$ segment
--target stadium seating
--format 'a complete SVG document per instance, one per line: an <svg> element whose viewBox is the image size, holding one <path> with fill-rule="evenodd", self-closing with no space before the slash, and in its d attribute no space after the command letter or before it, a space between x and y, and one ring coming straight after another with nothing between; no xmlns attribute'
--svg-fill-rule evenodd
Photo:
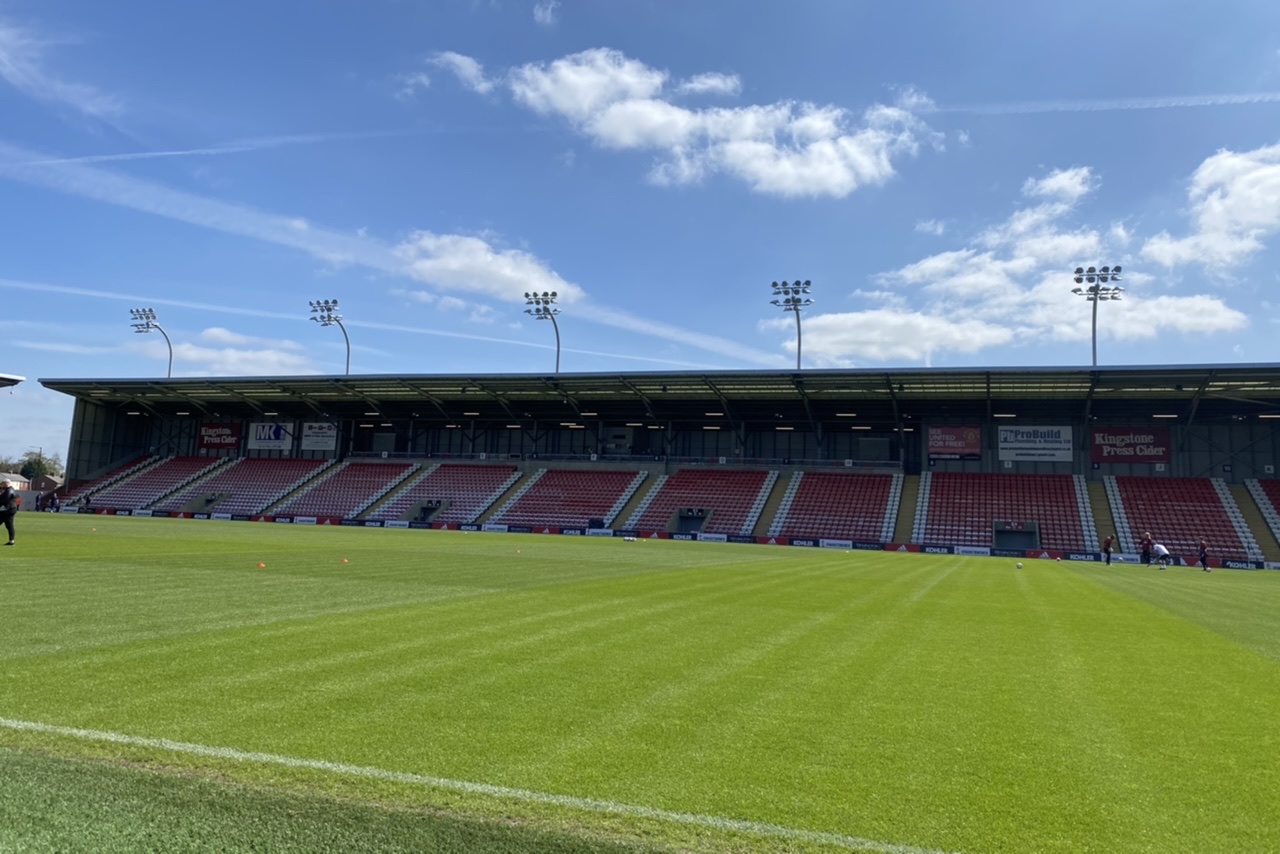
<svg viewBox="0 0 1280 854"><path fill-rule="evenodd" d="M115 467L91 481L77 486L74 491L66 493L62 498L62 504L67 505L79 503L87 495L91 497L97 492L111 485L160 462L162 458L155 456L139 458Z"/></svg>
<svg viewBox="0 0 1280 854"><path fill-rule="evenodd" d="M277 507L270 508L272 513L278 515L353 518L419 468L416 464L404 463L343 462L329 471L298 495L287 499Z"/></svg>
<svg viewBox="0 0 1280 854"><path fill-rule="evenodd" d="M1143 532L1151 532L1155 541L1164 544L1172 554L1193 562L1201 537L1207 541L1214 557L1241 560L1261 560L1261 553L1224 481L1217 478L1113 476L1105 476L1117 528L1117 534L1126 551L1136 551Z"/></svg>
<svg viewBox="0 0 1280 854"><path fill-rule="evenodd" d="M1096 547L1083 483L1070 475L1035 475L982 473L926 472L922 477L912 542L990 547L993 542L993 526L996 519L1038 522L1041 548L1060 550L1080 550Z"/></svg>
<svg viewBox="0 0 1280 854"><path fill-rule="evenodd" d="M170 457L131 476L124 477L114 484L91 494L93 506L121 509L138 509L146 507L176 489L227 463L228 459L190 456Z"/></svg>
<svg viewBox="0 0 1280 854"><path fill-rule="evenodd" d="M153 509L175 512L187 509L189 504L202 496L217 497L203 508L208 511L235 514L258 514L317 474L325 467L333 463L329 460L236 458L226 468L219 470L175 493L156 505Z"/></svg>
<svg viewBox="0 0 1280 854"><path fill-rule="evenodd" d="M609 528L618 513L647 476L647 472L632 470L544 470L527 479L521 490L492 516L488 521L512 525L544 525L562 527L586 527L591 519L602 519Z"/></svg>
<svg viewBox="0 0 1280 854"><path fill-rule="evenodd" d="M887 542L891 539L901 494L902 475L860 474L824 471L795 471L768 532L770 536L846 539L871 543Z"/></svg>
<svg viewBox="0 0 1280 854"><path fill-rule="evenodd" d="M366 518L378 520L401 520L424 501L442 501L445 506L431 518L431 522L472 523L522 475L514 465L442 464L412 477L382 505L375 505Z"/></svg>
<svg viewBox="0 0 1280 854"><path fill-rule="evenodd" d="M662 476L622 527L635 530L666 530L680 508L697 508L706 510L707 520L701 530L708 533L750 534L778 475L777 471L683 468L671 475Z"/></svg>

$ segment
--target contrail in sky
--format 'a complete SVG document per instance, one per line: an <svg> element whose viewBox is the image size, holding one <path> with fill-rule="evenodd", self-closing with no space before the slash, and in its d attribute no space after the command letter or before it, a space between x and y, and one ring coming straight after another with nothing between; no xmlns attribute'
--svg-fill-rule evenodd
<svg viewBox="0 0 1280 854"><path fill-rule="evenodd" d="M100 163L177 157L220 156L297 145L315 144L338 141L382 138L411 135L428 131L403 130L399 131L375 131L292 135L258 138L218 145L186 149L116 153L40 159L6 164L12 166L35 166Z"/></svg>
<svg viewBox="0 0 1280 854"><path fill-rule="evenodd" d="M1257 92L1252 93L1100 99L1053 100L1024 102L964 104L938 107L937 112L991 115L1141 110L1263 104L1280 103L1280 92Z"/></svg>

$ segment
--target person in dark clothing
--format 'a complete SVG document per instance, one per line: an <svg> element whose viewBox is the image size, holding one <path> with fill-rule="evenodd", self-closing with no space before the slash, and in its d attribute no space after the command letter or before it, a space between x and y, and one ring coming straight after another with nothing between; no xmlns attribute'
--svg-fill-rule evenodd
<svg viewBox="0 0 1280 854"><path fill-rule="evenodd" d="M1142 537L1141 544L1141 562L1145 565L1150 565L1151 559L1152 548L1154 541L1150 532L1145 532Z"/></svg>
<svg viewBox="0 0 1280 854"><path fill-rule="evenodd" d="M1111 565L1112 547L1114 539L1114 535L1108 535L1104 540L1102 546L1102 551L1104 555L1105 565L1109 566Z"/></svg>
<svg viewBox="0 0 1280 854"><path fill-rule="evenodd" d="M4 545L11 546L15 545L15 532L14 519L22 500L9 480L0 481L0 518L8 534L8 540Z"/></svg>
<svg viewBox="0 0 1280 854"><path fill-rule="evenodd" d="M1197 548L1198 563L1202 566L1204 572L1211 572L1210 568L1208 564L1207 549L1207 541L1203 538L1199 540Z"/></svg>

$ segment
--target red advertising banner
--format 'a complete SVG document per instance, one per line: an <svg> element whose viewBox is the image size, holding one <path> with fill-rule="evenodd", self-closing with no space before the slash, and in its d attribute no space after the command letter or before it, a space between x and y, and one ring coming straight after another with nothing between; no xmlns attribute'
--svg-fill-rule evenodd
<svg viewBox="0 0 1280 854"><path fill-rule="evenodd" d="M199 425L198 448L203 449L222 449L239 447L241 432L241 424L237 422L226 422L222 423L208 422L203 422Z"/></svg>
<svg viewBox="0 0 1280 854"><path fill-rule="evenodd" d="M927 450L928 458L934 460L981 460L981 429L975 426L929 426L927 433Z"/></svg>
<svg viewBox="0 0 1280 854"><path fill-rule="evenodd" d="M1091 432L1091 458L1093 463L1114 464L1126 464L1171 463L1171 442L1168 427L1116 428L1094 427Z"/></svg>

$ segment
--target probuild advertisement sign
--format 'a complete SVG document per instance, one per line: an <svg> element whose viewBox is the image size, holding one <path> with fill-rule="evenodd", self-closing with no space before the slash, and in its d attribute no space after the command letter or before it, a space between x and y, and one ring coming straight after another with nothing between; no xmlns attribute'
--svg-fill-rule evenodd
<svg viewBox="0 0 1280 854"><path fill-rule="evenodd" d="M981 429L973 426L930 426L927 431L927 452L929 460L981 460Z"/></svg>
<svg viewBox="0 0 1280 854"><path fill-rule="evenodd" d="M1067 426L1009 427L998 428L998 459L1003 461L1046 462L1071 462L1073 458L1072 428Z"/></svg>
<svg viewBox="0 0 1280 854"><path fill-rule="evenodd" d="M294 425L292 422L254 422L249 425L250 431L247 444L248 449L255 450L276 450L285 451L292 450Z"/></svg>
<svg viewBox="0 0 1280 854"><path fill-rule="evenodd" d="M1111 464L1138 463L1168 463L1172 462L1170 434L1169 427L1107 428L1094 427L1091 432L1091 459L1092 463Z"/></svg>

